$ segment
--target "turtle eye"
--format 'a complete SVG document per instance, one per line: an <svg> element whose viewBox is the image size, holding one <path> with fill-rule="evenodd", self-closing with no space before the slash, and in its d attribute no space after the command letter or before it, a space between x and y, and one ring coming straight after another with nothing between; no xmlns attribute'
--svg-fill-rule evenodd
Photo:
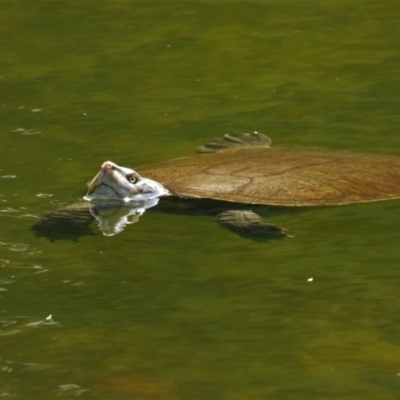
<svg viewBox="0 0 400 400"><path fill-rule="evenodd" d="M134 174L131 174L126 176L127 180L132 184L133 184L137 183L139 179L138 180L138 176Z"/></svg>

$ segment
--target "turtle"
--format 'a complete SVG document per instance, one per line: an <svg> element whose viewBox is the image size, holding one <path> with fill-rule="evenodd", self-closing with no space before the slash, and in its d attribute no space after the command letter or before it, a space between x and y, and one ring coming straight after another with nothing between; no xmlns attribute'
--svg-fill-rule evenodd
<svg viewBox="0 0 400 400"><path fill-rule="evenodd" d="M345 151L316 148L288 148L270 147L271 139L263 134L255 132L236 135L226 135L222 138L208 143L198 149L201 154L138 167L134 170L126 167L121 167L110 161L103 162L100 171L89 184L85 199L89 201L98 201L111 200L126 203L154 198L174 196L183 199L210 199L232 203L290 207L335 206L400 198L400 158L395 156L355 153ZM250 211L228 210L215 217L220 224L237 233L250 232L250 235L270 235L278 237L287 236L282 228L266 223L256 214Z"/></svg>

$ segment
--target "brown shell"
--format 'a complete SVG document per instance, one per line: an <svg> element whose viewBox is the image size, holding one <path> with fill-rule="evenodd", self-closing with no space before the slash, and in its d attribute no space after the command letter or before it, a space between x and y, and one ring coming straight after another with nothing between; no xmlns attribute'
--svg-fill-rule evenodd
<svg viewBox="0 0 400 400"><path fill-rule="evenodd" d="M361 154L312 148L270 148L268 149L241 149L212 154L182 158L137 168L137 170L142 176L153 179L161 183L173 194L180 197L208 198L241 203L292 206L337 205L400 198L400 157L369 154Z"/></svg>

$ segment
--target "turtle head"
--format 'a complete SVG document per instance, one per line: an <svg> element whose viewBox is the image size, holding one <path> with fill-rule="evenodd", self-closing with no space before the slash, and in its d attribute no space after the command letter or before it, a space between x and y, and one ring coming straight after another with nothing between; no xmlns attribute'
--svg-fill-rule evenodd
<svg viewBox="0 0 400 400"><path fill-rule="evenodd" d="M170 193L159 183L150 179L141 177L137 172L129 168L121 167L110 161L107 161L103 163L99 172L88 185L88 189L84 199L89 201L93 200L102 201L121 201L126 202L147 200L167 195Z"/></svg>

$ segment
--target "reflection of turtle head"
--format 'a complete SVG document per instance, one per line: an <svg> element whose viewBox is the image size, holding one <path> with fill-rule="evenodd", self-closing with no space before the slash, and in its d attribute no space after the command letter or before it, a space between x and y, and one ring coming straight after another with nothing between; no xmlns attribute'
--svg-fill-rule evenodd
<svg viewBox="0 0 400 400"><path fill-rule="evenodd" d="M117 200L127 202L145 200L167 195L168 191L159 183L150 179L142 178L138 173L131 169L119 166L109 161L103 163L100 171L89 184L88 191L84 198L87 200L108 200L113 201Z"/></svg>

